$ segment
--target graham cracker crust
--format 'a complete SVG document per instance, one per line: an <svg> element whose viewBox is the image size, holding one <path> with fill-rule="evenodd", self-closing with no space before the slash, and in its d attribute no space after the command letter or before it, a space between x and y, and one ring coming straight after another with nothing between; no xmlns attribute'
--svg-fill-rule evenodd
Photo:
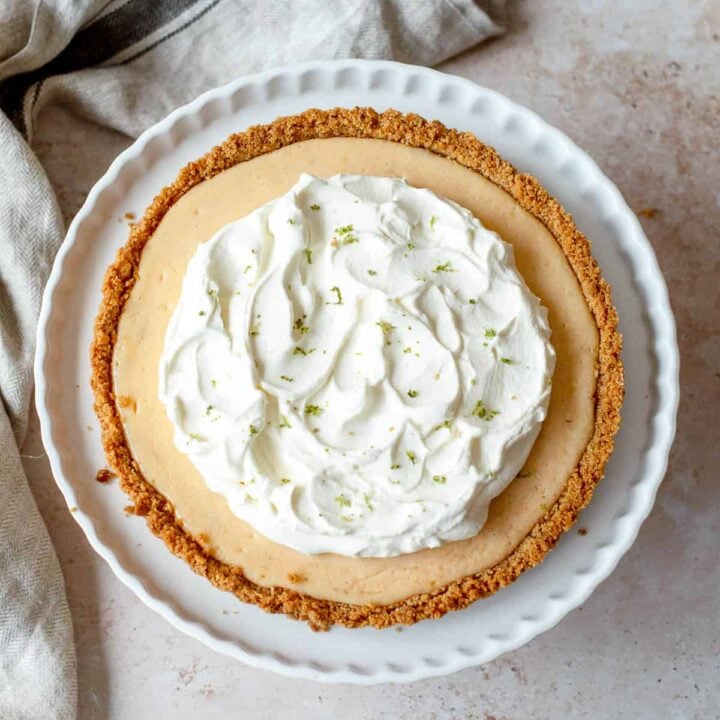
<svg viewBox="0 0 720 720"><path fill-rule="evenodd" d="M586 237L578 230L569 214L545 191L534 177L520 172L471 134L450 129L436 121L430 122L417 115L390 110L379 113L370 108L311 110L237 133L182 170L175 181L157 195L104 275L102 300L95 323L91 348L92 386L107 461L120 478L120 486L133 502L133 513L145 517L148 527L174 553L219 589L234 593L239 599L273 613L283 613L295 619L306 621L318 631L337 624L352 628L368 625L381 628L435 618L465 607L513 582L522 572L540 563L590 500L612 452L614 437L619 427L624 388L618 319L607 283L603 279ZM514 198L519 205L543 223L559 243L578 280L599 332L599 345L594 434L559 498L505 560L478 574L467 576L429 593L416 595L389 605L356 605L319 599L286 587L264 587L247 580L241 568L220 562L204 547L203 539L190 534L175 515L173 504L146 481L128 446L113 389L113 355L120 317L137 277L141 253L168 209L195 185L239 163L296 142L329 137L377 138L425 149L448 158L483 175Z"/></svg>

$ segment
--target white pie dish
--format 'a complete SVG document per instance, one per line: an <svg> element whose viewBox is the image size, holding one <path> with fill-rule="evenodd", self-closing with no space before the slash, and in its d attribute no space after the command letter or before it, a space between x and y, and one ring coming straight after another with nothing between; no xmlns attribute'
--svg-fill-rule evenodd
<svg viewBox="0 0 720 720"><path fill-rule="evenodd" d="M529 640L579 605L611 570L631 544L650 508L665 468L674 428L678 392L676 335L665 286L651 250L636 219L615 188L584 153L533 114L497 94L460 79L425 69L385 62L345 61L330 63L309 63L248 77L207 93L149 130L118 158L91 192L70 228L46 288L39 328L36 365L37 401L45 445L59 485L94 548L105 558L122 581L174 625L217 650L256 665L293 675L328 681L375 682L413 680L484 662ZM520 168L534 174L564 204L593 243L593 251L612 287L625 339L626 399L623 425L605 478L580 523L590 531L585 537L570 532L540 566L522 576L514 585L466 610L398 632L336 629L320 635L281 616L270 616L214 589L152 538L140 518L126 518L121 508L128 503L116 485L102 486L92 479L104 460L92 406L88 352L103 273L128 234L120 219L128 210L140 215L158 189L172 180L180 168L235 131L309 108L363 105L414 112L462 130L470 130Z"/></svg>

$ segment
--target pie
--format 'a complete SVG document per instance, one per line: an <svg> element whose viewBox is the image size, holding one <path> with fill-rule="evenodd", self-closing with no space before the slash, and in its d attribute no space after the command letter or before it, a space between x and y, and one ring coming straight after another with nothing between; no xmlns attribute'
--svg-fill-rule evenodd
<svg viewBox="0 0 720 720"><path fill-rule="evenodd" d="M308 111L236 134L182 170L175 182L158 194L107 271L91 349L92 386L107 459L138 514L171 551L217 587L265 610L308 622L314 628L408 625L465 607L513 582L523 571L540 563L590 500L613 449L624 393L617 314L588 242L561 206L529 175L521 173L472 135L393 110L339 109ZM175 375L160 373L174 332L181 349L194 340L182 334L193 321L215 342L210 322L226 323L240 289L222 305L212 284L201 304L189 278L201 245L229 226L247 232L242 219L292 193L316 186L329 195L357 187L371 177L369 196L392 180L392 193L431 191L452 210L446 232L464 238L453 217L475 218L512 247L517 272L547 310L555 367L538 424L518 471L475 524L447 525L447 512L461 491L451 492L453 475L429 469L426 483L389 480L387 504L379 508L373 494L359 493L360 511L344 492L329 489L327 513L321 492L308 506L308 491L298 491L286 505L317 533L284 542L271 517L285 518L274 502L263 533L251 521L255 478L245 474L227 496L210 485L205 469L213 458L233 456L234 445L218 456L208 437L181 423L221 428L231 421L210 401L193 415L187 396L186 362L214 368L224 351L194 350ZM304 427L320 441L346 425L330 420L351 398L333 406L327 394L314 404L288 385L296 379L276 369L271 383L266 377L275 362L271 344L286 331L293 362L326 374L326 357L307 338L332 336L344 319L353 333L352 299L330 280L318 309L319 327L307 329L303 315L287 317L278 293L307 299L307 289L279 288L265 303L274 316L247 320L245 344L263 380L242 393L219 392L214 369L193 382L208 385L200 395L240 403L237 417L250 417L256 406L243 398L256 393L269 429L266 442L283 443L281 429L292 424L277 408L294 407ZM465 302L462 312L470 328L484 300L472 295L461 251L446 260L441 240L429 247L395 249L386 270L373 265L386 237L360 235L340 218L332 227L327 268L362 275L371 292L379 282L438 283L417 301ZM396 363L420 361L425 370L446 357L455 340L427 341L436 354L423 359L399 321L372 316L373 342L353 346L357 357L374 342L384 353L397 352ZM392 399L403 418L433 418L439 404L424 401L445 382L438 364L435 385L404 386L409 370L398 371L391 382L403 388ZM452 375L473 401L457 413L457 422L475 438L512 415L513 394L504 415L478 399L472 382ZM470 329L475 355L493 352L493 392L532 367L494 347L497 331L485 325L485 336ZM406 490L421 497L400 531L381 546L362 535L383 512L396 519ZM407 448L405 434L386 452L400 452L404 463L372 457L407 479L426 461ZM217 261L213 273L252 288L249 278L260 271L253 255L246 266ZM314 202L300 218L289 214L276 232L302 244L308 216L326 211ZM307 249L292 260L293 278L320 271L320 259ZM364 453L362 438L349 429L326 453ZM416 546L407 539L425 523L418 507L442 529ZM444 229L440 210L418 230L425 239ZM272 498L283 497L281 485L292 485L292 467L278 472ZM243 449L266 427L244 421ZM181 394L175 416L164 399L166 386ZM467 466L466 478L477 479L476 469L458 449ZM372 433L387 415L370 413ZM449 434L451 418L432 428ZM434 259L420 272L422 252ZM227 378L235 377L235 366L223 365ZM351 394L355 385L336 381ZM496 473L488 471L483 482L490 484ZM346 313L328 322L328 312ZM322 476L330 489L337 478Z"/></svg>

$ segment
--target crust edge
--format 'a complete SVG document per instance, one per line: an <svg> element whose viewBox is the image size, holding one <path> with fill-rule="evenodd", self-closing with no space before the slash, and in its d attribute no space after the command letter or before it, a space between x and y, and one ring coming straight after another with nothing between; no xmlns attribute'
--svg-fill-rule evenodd
<svg viewBox="0 0 720 720"><path fill-rule="evenodd" d="M515 581L522 572L538 564L576 520L581 510L588 504L610 457L619 425L624 386L618 318L609 289L592 254L588 239L578 230L569 214L549 195L534 177L520 172L472 134L449 129L438 122L392 110L379 113L370 108L337 108L330 110L309 110L237 133L182 169L176 180L157 195L106 272L90 352L94 408L100 422L103 445L108 463L119 475L121 489L134 501L133 513L144 516L150 531L163 540L169 549L219 589L234 593L239 599L273 613L283 613L295 619L307 621L313 629L326 629L336 623L347 627L408 625L461 609ZM420 594L385 606L357 605L319 599L288 588L259 586L246 578L241 569L214 559L199 537L193 537L176 517L171 502L146 481L127 444L113 389L113 355L120 315L135 282L143 248L170 207L195 185L241 162L302 140L329 137L353 137L383 139L429 150L482 174L513 197L524 209L540 220L557 240L576 275L599 332L595 431L575 470L571 474L560 497L505 560L478 574L467 576L427 594Z"/></svg>

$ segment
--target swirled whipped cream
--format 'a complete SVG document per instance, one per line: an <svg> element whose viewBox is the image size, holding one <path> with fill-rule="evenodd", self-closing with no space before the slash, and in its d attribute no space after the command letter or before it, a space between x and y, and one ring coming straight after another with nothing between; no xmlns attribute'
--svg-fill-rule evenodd
<svg viewBox="0 0 720 720"><path fill-rule="evenodd" d="M501 492L521 469L545 417L554 365L547 314L515 269L512 249L462 207L397 178L344 175L323 179L304 174L289 192L224 228L197 249L189 264L178 303L168 327L159 368L159 396L175 429L174 443L194 464L211 490L224 495L233 513L270 539L307 554L330 552L351 556L392 556L471 537L484 525L490 500Z"/></svg>

